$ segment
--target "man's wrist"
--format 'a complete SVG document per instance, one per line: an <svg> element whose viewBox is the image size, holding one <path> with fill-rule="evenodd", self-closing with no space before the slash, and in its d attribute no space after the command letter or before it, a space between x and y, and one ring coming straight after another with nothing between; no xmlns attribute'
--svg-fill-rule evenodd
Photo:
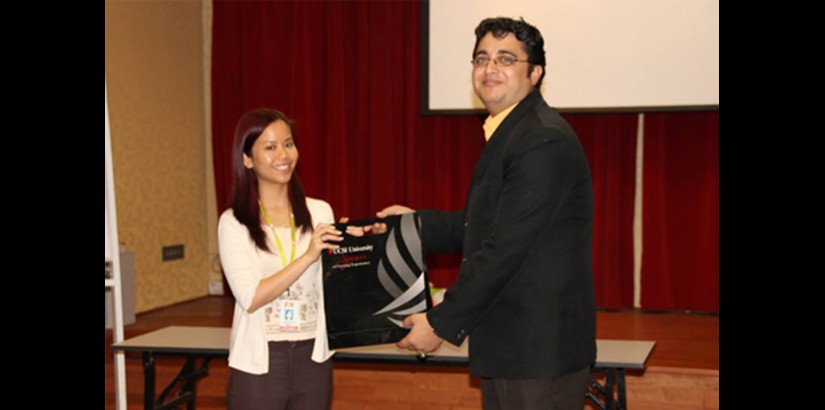
<svg viewBox="0 0 825 410"><path fill-rule="evenodd" d="M429 312L425 312L425 317L430 328L433 334L438 337L441 338L436 330L432 325L431 321L429 319Z"/></svg>
<svg viewBox="0 0 825 410"><path fill-rule="evenodd" d="M430 325L431 330L434 335L439 338L443 340L443 339L432 325Z"/></svg>

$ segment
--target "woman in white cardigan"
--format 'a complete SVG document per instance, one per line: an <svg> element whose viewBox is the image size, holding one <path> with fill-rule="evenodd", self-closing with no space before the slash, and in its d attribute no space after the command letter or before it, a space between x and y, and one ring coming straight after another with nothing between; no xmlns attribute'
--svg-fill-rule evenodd
<svg viewBox="0 0 825 410"><path fill-rule="evenodd" d="M221 215L218 227L220 257L225 275L236 301L231 334L229 358L230 373L227 396L229 409L246 410L270 408L305 409L330 408L332 383L332 365L326 337L320 255L323 250L338 248L336 242L342 240L341 233L332 226L334 219L330 205L322 200L307 198L295 172L298 154L294 139L294 123L281 112L270 109L259 109L244 114L236 125L233 148L233 193L230 207Z"/></svg>

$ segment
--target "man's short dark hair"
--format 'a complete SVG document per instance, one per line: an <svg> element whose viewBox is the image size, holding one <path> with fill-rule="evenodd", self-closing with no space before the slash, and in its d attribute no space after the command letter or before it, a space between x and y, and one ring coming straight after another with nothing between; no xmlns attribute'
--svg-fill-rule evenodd
<svg viewBox="0 0 825 410"><path fill-rule="evenodd" d="M533 72L533 68L537 65L542 67L542 73L536 85L536 89L540 87L546 72L546 64L543 38L539 30L535 27L524 21L524 19L516 20L511 18L501 17L483 19L475 29L476 41L473 51L474 55L480 41L487 33L491 33L496 38L503 38L509 33L513 33L517 40L521 41L524 45L525 51L528 55L528 63L529 61L528 74Z"/></svg>

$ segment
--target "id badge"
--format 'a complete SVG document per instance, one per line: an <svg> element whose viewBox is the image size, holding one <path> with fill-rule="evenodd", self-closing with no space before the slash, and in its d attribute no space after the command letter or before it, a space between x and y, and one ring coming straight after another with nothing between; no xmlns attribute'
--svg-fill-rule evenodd
<svg viewBox="0 0 825 410"><path fill-rule="evenodd" d="M301 305L301 300L296 298L285 298L279 299L280 309L280 318L279 330L284 331L299 331L299 316Z"/></svg>

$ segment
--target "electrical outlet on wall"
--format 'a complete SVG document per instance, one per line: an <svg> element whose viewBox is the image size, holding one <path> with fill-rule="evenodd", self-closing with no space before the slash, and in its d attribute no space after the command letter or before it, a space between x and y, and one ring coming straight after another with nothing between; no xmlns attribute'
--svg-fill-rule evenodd
<svg viewBox="0 0 825 410"><path fill-rule="evenodd" d="M210 281L208 284L209 287L208 290L209 295L223 295L223 283L220 281Z"/></svg>

